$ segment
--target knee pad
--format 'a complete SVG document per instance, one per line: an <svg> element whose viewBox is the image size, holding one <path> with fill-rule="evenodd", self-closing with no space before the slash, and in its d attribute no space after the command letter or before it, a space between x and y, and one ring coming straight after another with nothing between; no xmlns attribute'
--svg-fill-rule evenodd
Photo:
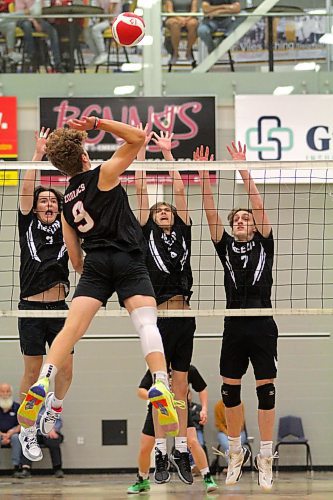
<svg viewBox="0 0 333 500"><path fill-rule="evenodd" d="M273 383L269 383L264 385L259 386L256 388L258 400L258 409L263 410L270 410L274 409L275 405L275 387Z"/></svg>
<svg viewBox="0 0 333 500"><path fill-rule="evenodd" d="M164 351L161 336L157 326L157 312L156 308L152 307L141 307L132 311L130 315L134 326L136 330L140 337L142 349L144 357L153 352L160 352L164 355Z"/></svg>
<svg viewBox="0 0 333 500"><path fill-rule="evenodd" d="M240 396L241 392L241 385L233 385L224 383L221 387L221 393L223 402L226 408L230 408L235 407L241 404L241 400Z"/></svg>

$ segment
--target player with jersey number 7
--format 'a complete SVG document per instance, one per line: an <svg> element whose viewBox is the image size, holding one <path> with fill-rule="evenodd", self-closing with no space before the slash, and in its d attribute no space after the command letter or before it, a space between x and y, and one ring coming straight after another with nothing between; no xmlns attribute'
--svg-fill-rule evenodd
<svg viewBox="0 0 333 500"><path fill-rule="evenodd" d="M260 437L260 452L255 459L259 485L265 490L271 490L273 481L272 466L274 457L272 453L275 411L275 389L274 382L277 372L277 343L278 331L273 317L268 315L253 317L242 316L225 318L220 363L220 373L222 377L221 395L226 408L229 448L228 470L226 480L226 485L235 485L242 475L242 468L249 458L249 450L241 445L241 429L243 418L241 399L241 381L251 361L255 375L258 404L258 418ZM228 214L228 220L231 227L232 235L228 234L216 209L208 172L200 172L203 203L213 243L224 270L224 283L228 309L271 308L272 269L274 254L274 244L272 228L260 194L248 170L240 168L239 172L241 176L252 208L235 208ZM244 162L246 158L246 146L233 144L227 148L234 161ZM201 146L194 152L194 160L207 162L210 158L209 149Z"/></svg>
<svg viewBox="0 0 333 500"><path fill-rule="evenodd" d="M125 190L121 186L119 176L131 165L145 140L145 133L137 128L116 121L84 116L80 119L69 120L67 128L60 128L51 133L46 142L46 155L54 166L69 177L69 183L64 196L64 205L62 218L64 238L73 267L81 276L73 297L65 324L52 345L38 380L30 389L18 412L19 422L24 426L34 424L49 387L49 381L53 379L75 344L84 334L98 310L116 292L121 305L125 306L140 337L143 354L153 377L154 384L150 390L150 399L159 409L158 416L159 422L167 432L175 435L178 431L178 420L173 398L169 388L162 340L157 325L157 312L154 292L144 260L142 230L130 208ZM86 131L99 129L121 138L123 143L110 159L93 170L85 147ZM86 254L84 261L80 241ZM90 399L87 393L87 405Z"/></svg>

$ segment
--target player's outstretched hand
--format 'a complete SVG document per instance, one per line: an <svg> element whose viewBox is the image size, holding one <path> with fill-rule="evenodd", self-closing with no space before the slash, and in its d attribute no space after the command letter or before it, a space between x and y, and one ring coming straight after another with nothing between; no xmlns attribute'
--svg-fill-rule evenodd
<svg viewBox="0 0 333 500"><path fill-rule="evenodd" d="M227 145L227 149L231 157L234 161L246 161L246 144L242 145L240 141L238 141L238 149L234 141L231 143L231 147Z"/></svg>
<svg viewBox="0 0 333 500"><path fill-rule="evenodd" d="M67 122L67 125L71 128L81 131L85 131L93 129L95 125L96 119L94 116L82 116L81 119L72 119Z"/></svg>
<svg viewBox="0 0 333 500"><path fill-rule="evenodd" d="M35 137L36 141L35 148L35 152L39 154L44 154L45 152L45 146L48 135L50 131L50 128L48 128L42 127L40 131L41 132L35 132Z"/></svg>
<svg viewBox="0 0 333 500"><path fill-rule="evenodd" d="M164 131L160 131L160 135L158 135L155 131L153 134L152 140L161 150L170 151L171 151L172 147L172 139L175 133L171 133L167 131L163 132Z"/></svg>

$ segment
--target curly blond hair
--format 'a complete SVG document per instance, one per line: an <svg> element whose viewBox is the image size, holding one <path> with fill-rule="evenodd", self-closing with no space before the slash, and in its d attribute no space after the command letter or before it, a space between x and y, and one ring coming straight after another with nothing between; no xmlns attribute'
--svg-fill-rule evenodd
<svg viewBox="0 0 333 500"><path fill-rule="evenodd" d="M87 132L66 128L58 128L51 133L47 139L45 150L47 156L50 162L59 170L63 173L69 176L73 176L83 171L82 156L85 152L83 144L87 136Z"/></svg>

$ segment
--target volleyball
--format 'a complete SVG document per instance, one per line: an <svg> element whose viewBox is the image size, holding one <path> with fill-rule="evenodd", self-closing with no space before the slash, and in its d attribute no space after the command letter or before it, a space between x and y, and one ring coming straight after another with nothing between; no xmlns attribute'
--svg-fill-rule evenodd
<svg viewBox="0 0 333 500"><path fill-rule="evenodd" d="M118 44L122 46L131 47L137 45L141 41L145 34L145 27L144 20L139 16L133 13L126 12L117 16L114 21L112 25L112 34L115 40Z"/></svg>

